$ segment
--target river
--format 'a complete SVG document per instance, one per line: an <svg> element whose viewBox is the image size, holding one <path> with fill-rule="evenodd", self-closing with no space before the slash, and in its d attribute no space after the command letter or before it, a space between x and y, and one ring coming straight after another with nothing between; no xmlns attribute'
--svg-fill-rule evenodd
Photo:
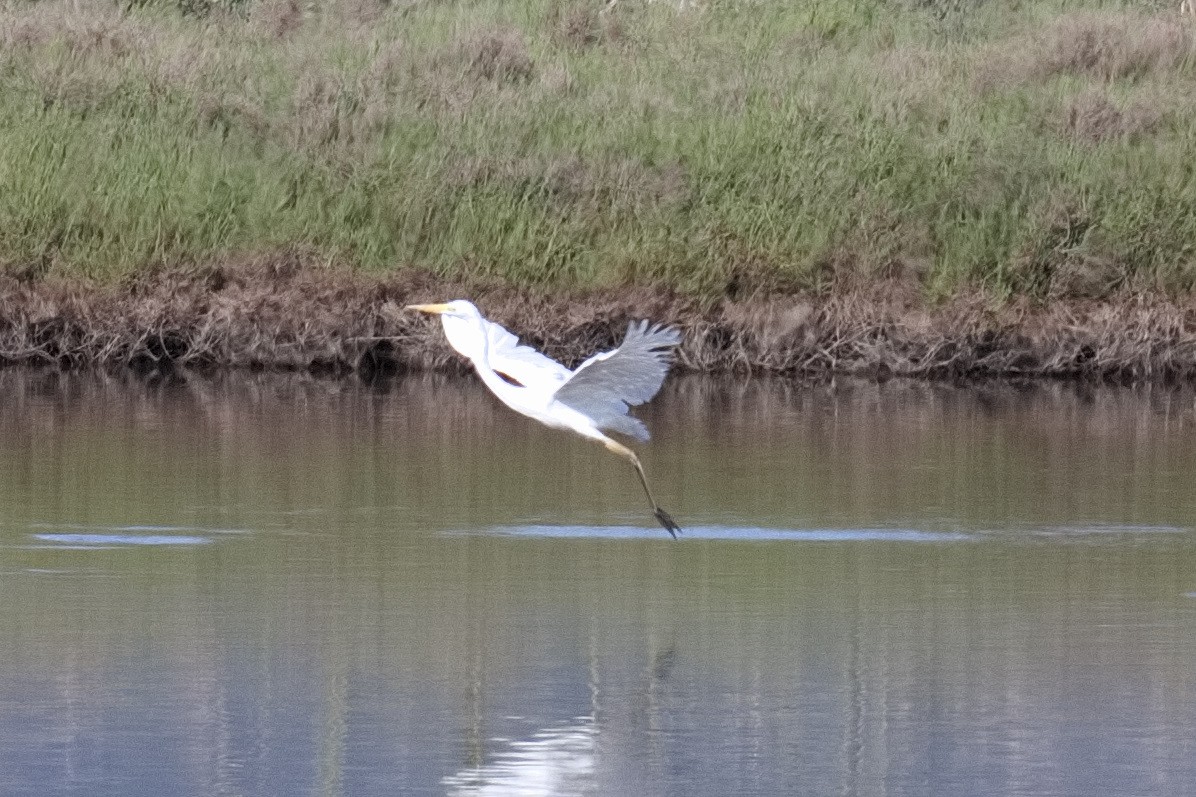
<svg viewBox="0 0 1196 797"><path fill-rule="evenodd" d="M676 378L640 413L655 437L639 450L658 498L686 531L676 542L653 522L632 470L600 448L513 415L472 379L412 375L374 384L282 374L139 376L0 369L0 793L7 795L1125 795L1196 795L1196 394L1190 388L980 385Z"/></svg>

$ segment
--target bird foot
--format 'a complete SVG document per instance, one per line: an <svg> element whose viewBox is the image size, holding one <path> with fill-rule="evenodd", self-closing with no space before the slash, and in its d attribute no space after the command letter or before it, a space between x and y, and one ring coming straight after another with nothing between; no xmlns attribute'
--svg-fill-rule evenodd
<svg viewBox="0 0 1196 797"><path fill-rule="evenodd" d="M676 539L678 534L682 532L682 530L668 513L661 508L657 507L654 512L654 515L657 520L669 533L673 539Z"/></svg>

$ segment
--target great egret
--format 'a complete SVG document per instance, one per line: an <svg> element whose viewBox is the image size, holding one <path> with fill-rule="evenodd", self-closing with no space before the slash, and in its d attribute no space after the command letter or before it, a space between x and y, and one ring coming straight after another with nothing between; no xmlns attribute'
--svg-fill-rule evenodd
<svg viewBox="0 0 1196 797"><path fill-rule="evenodd" d="M484 318L473 303L459 299L448 303L407 305L407 309L439 315L450 346L470 360L485 385L507 406L548 426L573 431L604 446L633 465L651 505L655 518L674 538L681 529L653 497L639 459L632 450L603 433L616 432L646 442L650 436L643 423L627 414L629 406L644 404L658 392L669 367L672 349L680 343L679 331L643 321L630 323L621 347L594 355L572 370L527 346L519 345L518 338L499 325Z"/></svg>

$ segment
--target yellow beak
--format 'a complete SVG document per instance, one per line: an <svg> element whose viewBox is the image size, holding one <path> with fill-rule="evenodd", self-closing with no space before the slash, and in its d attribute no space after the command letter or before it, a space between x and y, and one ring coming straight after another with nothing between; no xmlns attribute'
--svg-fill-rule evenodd
<svg viewBox="0 0 1196 797"><path fill-rule="evenodd" d="M415 310L421 312L433 314L442 314L449 311L450 307L446 304L415 304L407 305L404 309L411 310Z"/></svg>

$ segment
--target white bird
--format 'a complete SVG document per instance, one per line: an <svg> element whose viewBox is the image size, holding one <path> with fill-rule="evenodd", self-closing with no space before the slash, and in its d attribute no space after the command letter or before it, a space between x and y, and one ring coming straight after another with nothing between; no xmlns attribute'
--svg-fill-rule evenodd
<svg viewBox="0 0 1196 797"><path fill-rule="evenodd" d="M570 430L598 442L633 465L651 505L655 518L674 538L682 530L654 498L636 453L603 432L616 432L645 442L650 435L643 423L627 414L629 407L646 403L657 393L668 370L673 349L681 342L679 331L643 321L630 323L621 347L594 355L572 370L527 346L520 345L517 337L499 325L484 318L473 303L459 299L448 303L407 305L407 309L439 315L450 346L470 360L485 385L508 407L553 428Z"/></svg>

